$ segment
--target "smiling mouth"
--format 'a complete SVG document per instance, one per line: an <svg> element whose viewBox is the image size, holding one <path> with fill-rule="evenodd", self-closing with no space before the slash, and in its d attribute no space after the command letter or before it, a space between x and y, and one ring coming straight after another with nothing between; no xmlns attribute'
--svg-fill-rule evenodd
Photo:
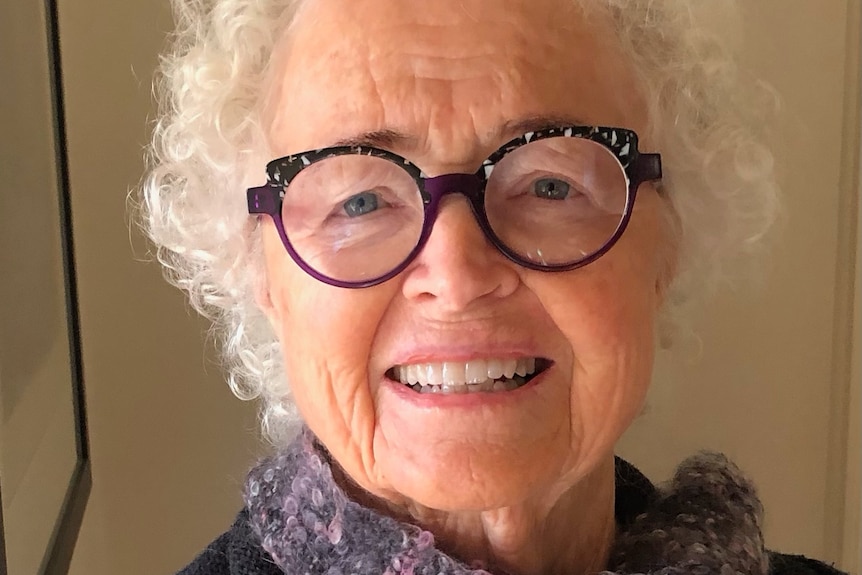
<svg viewBox="0 0 862 575"><path fill-rule="evenodd" d="M552 361L542 358L525 358L514 359L478 359L465 362L450 362L398 365L387 370L386 375L389 379L401 383L417 393L433 393L450 394L486 392L502 392L515 390L525 385L552 365Z"/></svg>

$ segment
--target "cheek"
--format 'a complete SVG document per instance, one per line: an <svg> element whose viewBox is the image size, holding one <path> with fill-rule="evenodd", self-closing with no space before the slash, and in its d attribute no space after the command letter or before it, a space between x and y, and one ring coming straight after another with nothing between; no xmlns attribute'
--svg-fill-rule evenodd
<svg viewBox="0 0 862 575"><path fill-rule="evenodd" d="M275 319L273 323L281 344L287 380L303 419L345 468L351 471L365 469L372 442L371 434L375 424L375 410L369 386L368 366L371 345L392 295L386 285L362 290L347 290L326 285L305 274L285 253L271 253L267 249L267 269L269 293Z"/></svg>
<svg viewBox="0 0 862 575"><path fill-rule="evenodd" d="M589 467L590 462L610 452L620 436L641 410L650 381L653 359L653 328L656 299L654 270L645 260L629 257L623 249L613 256L609 254L590 266L565 275L542 278L544 285L538 291L547 311L568 343L570 364L560 366L564 374L570 378L570 404L572 435L580 454L578 467Z"/></svg>
<svg viewBox="0 0 862 575"><path fill-rule="evenodd" d="M575 362L586 368L593 362L613 362L614 356L643 348L651 350L654 317L659 303L658 283L660 264L658 235L652 232L655 226L647 225L640 227L632 226L616 245L604 256L588 266L566 274L548 275L546 281L535 287L546 309L570 343L575 356Z"/></svg>
<svg viewBox="0 0 862 575"><path fill-rule="evenodd" d="M652 325L656 306L655 284L647 274L617 272L613 263L601 267L597 262L594 269L587 269L585 275L557 292L561 295L550 302L549 313L556 321L575 352L575 361L587 367L590 361L604 361L608 355L643 345L651 346Z"/></svg>

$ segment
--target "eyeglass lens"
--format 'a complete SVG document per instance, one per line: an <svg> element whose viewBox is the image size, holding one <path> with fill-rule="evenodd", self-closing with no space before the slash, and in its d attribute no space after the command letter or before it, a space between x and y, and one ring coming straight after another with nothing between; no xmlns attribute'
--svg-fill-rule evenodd
<svg viewBox="0 0 862 575"><path fill-rule="evenodd" d="M489 225L501 243L523 260L546 266L566 265L585 259L603 248L612 238L623 219L628 199L628 180L621 165L612 152L600 144L584 138L553 137L534 141L507 153L496 165L487 180L484 197L484 208ZM340 155L319 161L302 170L286 188L282 206L282 217L286 235L296 253L312 268L322 275L344 282L357 282L385 275L403 263L420 241L425 215L421 194L412 176L396 163L383 158L365 155Z"/></svg>

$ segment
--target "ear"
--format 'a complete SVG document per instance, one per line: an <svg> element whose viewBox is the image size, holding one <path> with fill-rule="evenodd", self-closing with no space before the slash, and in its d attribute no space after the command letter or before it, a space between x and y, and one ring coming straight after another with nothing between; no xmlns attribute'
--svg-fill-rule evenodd
<svg viewBox="0 0 862 575"><path fill-rule="evenodd" d="M656 301L656 307L661 308L664 304L669 292L671 286L676 276L678 269L678 245L675 239L666 239L658 257L655 285Z"/></svg>
<svg viewBox="0 0 862 575"><path fill-rule="evenodd" d="M658 215L657 222L659 230L658 246L656 250L656 270L655 283L656 309L661 308L665 303L670 291L671 286L676 278L679 267L680 246L682 233L681 223L675 211L665 196L655 195L658 200Z"/></svg>
<svg viewBox="0 0 862 575"><path fill-rule="evenodd" d="M273 297L269 275L266 265L262 265L260 275L254 291L255 299L257 305L267 318L276 335L281 334L283 322L283 315L285 311L281 305L278 305L278 298Z"/></svg>

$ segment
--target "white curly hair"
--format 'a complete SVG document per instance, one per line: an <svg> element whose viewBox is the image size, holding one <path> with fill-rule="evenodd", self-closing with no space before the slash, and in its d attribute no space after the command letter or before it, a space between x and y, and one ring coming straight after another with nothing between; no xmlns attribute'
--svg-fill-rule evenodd
<svg viewBox="0 0 862 575"><path fill-rule="evenodd" d="M288 440L297 430L300 418L290 396L277 339L256 303L255 292L264 274L258 227L245 210L245 187L260 184L246 169L260 153L260 116L268 65L274 46L293 21L304 0L173 0L177 29L163 58L155 88L160 105L149 154L149 169L139 192L138 220L155 245L169 281L188 293L193 308L213 321L213 332L219 339L231 389L241 399L261 398L263 434L277 444ZM674 325L683 305L726 277L727 264L755 253L778 210L771 152L764 145L762 105L752 105L752 94L769 93L741 75L723 41L700 26L692 12L692 0L591 0L590 6L609 10L624 53L630 58L648 106L651 133L646 136L663 156L668 219L678 247L674 273L662 325Z"/></svg>

